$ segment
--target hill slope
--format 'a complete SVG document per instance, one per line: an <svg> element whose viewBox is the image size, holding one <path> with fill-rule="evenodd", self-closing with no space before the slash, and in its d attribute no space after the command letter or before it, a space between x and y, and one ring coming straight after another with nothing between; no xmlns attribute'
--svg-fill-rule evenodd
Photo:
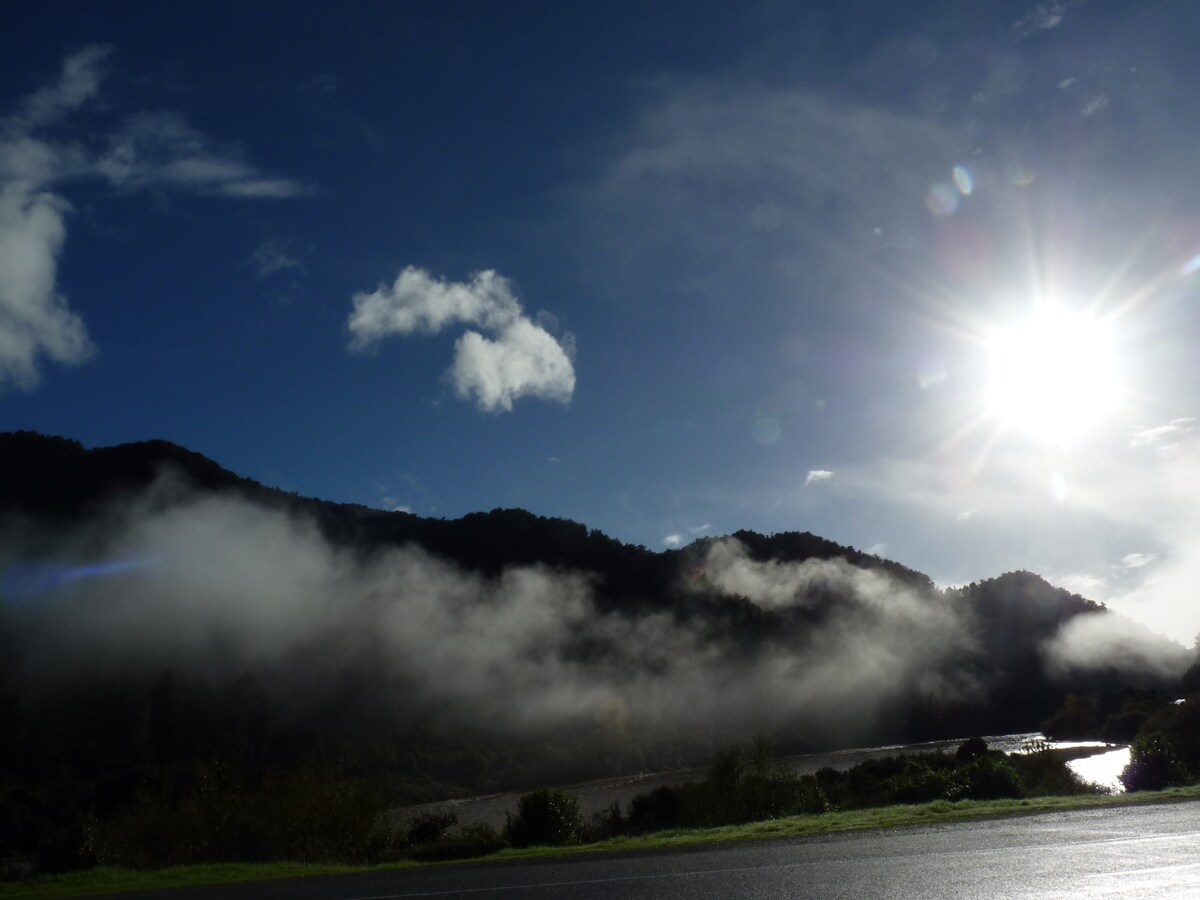
<svg viewBox="0 0 1200 900"><path fill-rule="evenodd" d="M9 736L0 752L0 812L23 825L18 847L83 812L111 813L150 783L172 790L215 765L238 784L307 765L387 779L398 798L421 799L453 785L484 790L696 763L718 743L766 733L787 751L1034 729L1072 693L1098 696L1095 717L1118 713L1140 692L1171 691L1190 658L1181 648L1029 573L1013 573L945 593L919 572L804 532L763 536L746 531L658 553L617 541L578 523L504 509L442 521L295 496L237 476L200 455L160 440L89 450L70 440L19 432L0 437L0 715Z"/></svg>

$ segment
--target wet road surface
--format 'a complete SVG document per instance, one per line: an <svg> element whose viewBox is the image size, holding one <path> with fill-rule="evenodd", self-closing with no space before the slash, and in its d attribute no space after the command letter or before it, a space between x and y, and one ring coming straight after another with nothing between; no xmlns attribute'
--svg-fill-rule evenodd
<svg viewBox="0 0 1200 900"><path fill-rule="evenodd" d="M223 900L404 900L410 898L513 900L520 898L579 900L708 900L724 898L948 898L991 900L998 898L1200 898L1200 801L1077 811L993 820L661 852L508 863L481 863L440 868L202 888L133 895L144 899L211 897Z"/></svg>

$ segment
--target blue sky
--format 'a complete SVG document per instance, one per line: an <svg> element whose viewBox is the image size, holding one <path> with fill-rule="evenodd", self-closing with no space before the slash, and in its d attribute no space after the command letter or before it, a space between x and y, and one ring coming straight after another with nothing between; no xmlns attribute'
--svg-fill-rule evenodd
<svg viewBox="0 0 1200 900"><path fill-rule="evenodd" d="M573 519L655 549L735 530L806 530L901 561L949 585L1027 567L1187 642L1200 630L1193 589L1200 580L1200 461L1197 431L1200 234L1194 149L1200 136L1200 73L1191 40L1200 15L1188 2L999 2L683 3L44 4L8 13L0 42L0 429L35 429L101 445L159 437L186 445L249 477L307 495L447 517L500 506Z"/></svg>

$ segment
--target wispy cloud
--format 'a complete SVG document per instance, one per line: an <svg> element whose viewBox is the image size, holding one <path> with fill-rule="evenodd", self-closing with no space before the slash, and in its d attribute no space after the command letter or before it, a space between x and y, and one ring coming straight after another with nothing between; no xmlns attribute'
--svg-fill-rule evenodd
<svg viewBox="0 0 1200 900"><path fill-rule="evenodd" d="M181 115L171 112L148 112L131 116L119 131L109 137L109 148L96 163L96 169L115 186L128 189L162 187L240 198L285 198L303 196L311 192L306 186L292 180L269 176L246 161L240 148L235 144L219 145L193 127Z"/></svg>
<svg viewBox="0 0 1200 900"><path fill-rule="evenodd" d="M1028 37L1039 32L1051 30L1059 27L1065 22L1072 11L1082 5L1083 0L1051 0L1040 4L1012 25L1012 31L1017 38Z"/></svg>
<svg viewBox="0 0 1200 900"><path fill-rule="evenodd" d="M1196 419L1189 417L1175 418L1164 425L1143 428L1130 434L1130 446L1134 448L1151 444L1159 443L1168 438L1177 438L1192 431Z"/></svg>
<svg viewBox="0 0 1200 900"><path fill-rule="evenodd" d="M264 279L281 272L294 271L306 276L307 270L296 241L282 238L272 238L259 245L247 261L253 267L258 278Z"/></svg>
<svg viewBox="0 0 1200 900"><path fill-rule="evenodd" d="M12 386L28 390L40 383L42 361L75 366L93 357L95 350L84 321L57 287L57 264L66 238L66 221L72 207L62 194L63 184L82 179L100 179L124 190L152 188L235 197L297 197L308 191L301 183L267 174L247 162L237 144L218 145L174 112L134 113L113 131L91 132L85 138L69 139L61 136L72 115L99 96L112 50L107 45L90 45L65 58L58 80L25 97L13 113L0 119L0 390Z"/></svg>
<svg viewBox="0 0 1200 900"><path fill-rule="evenodd" d="M490 270L474 274L467 282L450 282L435 278L422 268L406 267L391 286L382 285L373 292L355 294L348 322L351 350L365 351L390 335L434 334L454 325L472 325L493 335L489 337L476 330L467 330L455 343L455 358L446 376L461 398L474 400L479 409L488 412L512 411L514 401L528 395L567 404L575 388L574 337L568 332L557 338L543 325L547 319L531 320L524 312L507 279Z"/></svg>
<svg viewBox="0 0 1200 900"><path fill-rule="evenodd" d="M91 45L67 57L63 62L59 79L55 84L42 87L25 99L16 121L20 130L27 131L51 124L67 113L79 107L96 95L105 74L103 66L113 49L106 45Z"/></svg>
<svg viewBox="0 0 1200 900"><path fill-rule="evenodd" d="M947 172L964 149L961 137L925 118L857 102L842 95L806 89L769 89L745 83L665 82L645 111L627 145L595 192L595 216L621 235L617 245L638 258L688 252L687 282L712 283L709 274L727 260L729 246L762 246L765 253L783 234L793 237L786 243L794 255L797 244L813 255L852 246L875 227L891 228L901 214L921 209L927 187Z"/></svg>
<svg viewBox="0 0 1200 900"><path fill-rule="evenodd" d="M830 470L817 469L815 470L809 470L804 481L805 486L828 481L832 479L834 472Z"/></svg>
<svg viewBox="0 0 1200 900"><path fill-rule="evenodd" d="M1153 562L1156 558L1154 554L1140 553L1131 553L1122 558L1122 565L1127 569L1134 569L1143 567Z"/></svg>

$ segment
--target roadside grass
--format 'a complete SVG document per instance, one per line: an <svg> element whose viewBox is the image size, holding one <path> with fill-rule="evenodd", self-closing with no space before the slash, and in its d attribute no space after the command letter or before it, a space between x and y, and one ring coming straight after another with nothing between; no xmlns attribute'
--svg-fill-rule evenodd
<svg viewBox="0 0 1200 900"><path fill-rule="evenodd" d="M1077 809L1200 800L1200 784L1157 791L1110 795L1084 795L984 801L938 801L914 805L900 805L790 817L732 826L662 831L634 837L620 837L586 845L508 849L473 861L498 861L617 852L631 852L738 841L768 840L844 832L1024 815ZM0 900L45 900L203 885L452 865L465 861L430 863L403 861L379 866L361 866L292 863L216 864L149 870L137 870L108 867L0 884Z"/></svg>

